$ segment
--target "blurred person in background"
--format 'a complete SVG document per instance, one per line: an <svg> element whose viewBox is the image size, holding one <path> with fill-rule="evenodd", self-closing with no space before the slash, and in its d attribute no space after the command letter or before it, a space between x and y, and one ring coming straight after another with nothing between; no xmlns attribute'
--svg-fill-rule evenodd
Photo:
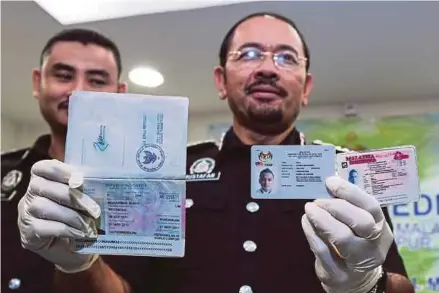
<svg viewBox="0 0 439 293"><path fill-rule="evenodd" d="M188 147L188 175L202 175L187 183L186 206L185 257L179 258L119 257L117 264L107 264L106 260L98 255L76 255L69 249L69 239L76 237L96 237L93 227L93 220L100 208L85 194L73 201L69 196L67 183L73 171L72 166L56 161L40 161L32 168L34 177L30 184L32 190L19 203L19 225L24 246L54 263L57 268L55 283L55 292L124 293L144 292L177 293L226 292L249 293L284 292L317 293L413 293L414 289L407 276L403 262L397 250L387 209L381 208L377 200L356 186L336 176L328 177L325 183L334 199L306 200L257 200L250 197L250 149L252 145L305 145L304 135L295 128L295 122L302 107L307 105L312 86L312 78L309 72L310 56L305 40L292 20L273 13L258 13L246 17L235 24L226 35L220 49L220 65L214 69L215 82L220 98L227 101L233 114L233 124L219 145L209 141Z"/></svg>
<svg viewBox="0 0 439 293"><path fill-rule="evenodd" d="M64 161L65 142L67 129L69 97L73 91L78 90L110 92L126 92L126 84L119 81L122 68L120 52L115 43L105 36L92 30L80 29L68 29L55 35L47 41L41 53L39 68L32 71L33 95L38 101L41 113L50 128L50 134L40 136L31 147L3 153L1 157L1 175L2 179L1 190L1 225L2 235L1 239L2 277L1 292L47 293L51 291L53 279L53 264L36 254L22 248L17 223L17 204L26 192L31 176L31 167L40 160L54 159Z"/></svg>

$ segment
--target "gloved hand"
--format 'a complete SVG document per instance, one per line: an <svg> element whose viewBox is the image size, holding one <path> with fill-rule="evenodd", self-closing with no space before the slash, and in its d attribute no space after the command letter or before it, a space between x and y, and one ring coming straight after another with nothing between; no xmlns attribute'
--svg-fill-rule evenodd
<svg viewBox="0 0 439 293"><path fill-rule="evenodd" d="M329 293L365 293L372 289L379 279L382 271L382 265L386 258L389 249L393 241L393 234L388 224L377 200L358 187L334 175L326 180L326 186L335 198L331 199L319 199L305 205L305 213L302 218L302 226L311 249L316 256L315 269L325 291Z"/></svg>
<svg viewBox="0 0 439 293"><path fill-rule="evenodd" d="M97 203L78 189L69 187L68 182L79 188L83 180L80 173L75 173L74 167L56 160L44 160L34 164L31 170L31 180L25 196L21 199L18 205L18 225L20 232L22 246L35 252L54 264L61 271L68 273L80 272L89 268L98 257L98 255L86 255L73 253L69 245L72 238L96 238L97 234L94 218L97 219L100 215L100 208Z"/></svg>

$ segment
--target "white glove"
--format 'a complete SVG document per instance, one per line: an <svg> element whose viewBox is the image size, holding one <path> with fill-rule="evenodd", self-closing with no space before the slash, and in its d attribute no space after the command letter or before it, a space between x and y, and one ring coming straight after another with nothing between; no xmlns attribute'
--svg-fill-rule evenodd
<svg viewBox="0 0 439 293"><path fill-rule="evenodd" d="M372 289L380 278L382 271L382 265L386 258L389 249L393 241L393 234L388 224L377 200L358 187L334 175L326 180L326 186L336 199L320 199L305 205L305 213L302 218L302 226L311 249L316 256L315 269L325 291L329 293L365 293Z"/></svg>
<svg viewBox="0 0 439 293"><path fill-rule="evenodd" d="M77 189L70 188L68 184L69 180L75 180L75 187L82 185L82 176L78 173L74 173L74 167L56 160L43 160L33 165L31 172L31 180L26 193L18 205L18 225L20 232L22 247L33 251L54 264L61 271L68 273L75 273L88 269L98 257L98 255L91 255L77 254L72 251L70 242L72 238L96 238L97 234L94 218L97 219L100 215L100 208L97 203Z"/></svg>

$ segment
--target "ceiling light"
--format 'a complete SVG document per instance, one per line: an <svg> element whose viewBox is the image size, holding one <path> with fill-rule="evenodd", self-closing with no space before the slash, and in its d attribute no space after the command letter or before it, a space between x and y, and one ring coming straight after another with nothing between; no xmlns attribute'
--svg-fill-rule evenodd
<svg viewBox="0 0 439 293"><path fill-rule="evenodd" d="M164 80L164 78L162 74L156 70L151 68L141 67L140 67L132 69L129 73L129 78L134 84L145 87L154 88L159 86L163 84Z"/></svg>
<svg viewBox="0 0 439 293"><path fill-rule="evenodd" d="M254 0L195 0L191 1L183 0L140 0L127 2L123 0L94 0L92 1L86 0L64 1L58 0L34 0L38 5L59 22L64 25L68 25L82 23L120 18L134 16L174 11L178 11L228 5L245 2L254 2Z"/></svg>

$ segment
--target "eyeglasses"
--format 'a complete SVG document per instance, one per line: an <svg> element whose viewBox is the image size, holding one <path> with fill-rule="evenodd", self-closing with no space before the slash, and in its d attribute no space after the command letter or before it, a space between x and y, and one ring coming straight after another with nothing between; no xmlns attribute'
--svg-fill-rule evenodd
<svg viewBox="0 0 439 293"><path fill-rule="evenodd" d="M296 70L306 62L307 58L299 56L293 52L289 51L282 51L274 53L272 52L263 51L257 48L246 48L239 51L233 51L229 52L228 56L231 60L235 62L241 67L252 68L256 68L260 66L267 56L271 56L271 58L276 67L287 70Z"/></svg>

